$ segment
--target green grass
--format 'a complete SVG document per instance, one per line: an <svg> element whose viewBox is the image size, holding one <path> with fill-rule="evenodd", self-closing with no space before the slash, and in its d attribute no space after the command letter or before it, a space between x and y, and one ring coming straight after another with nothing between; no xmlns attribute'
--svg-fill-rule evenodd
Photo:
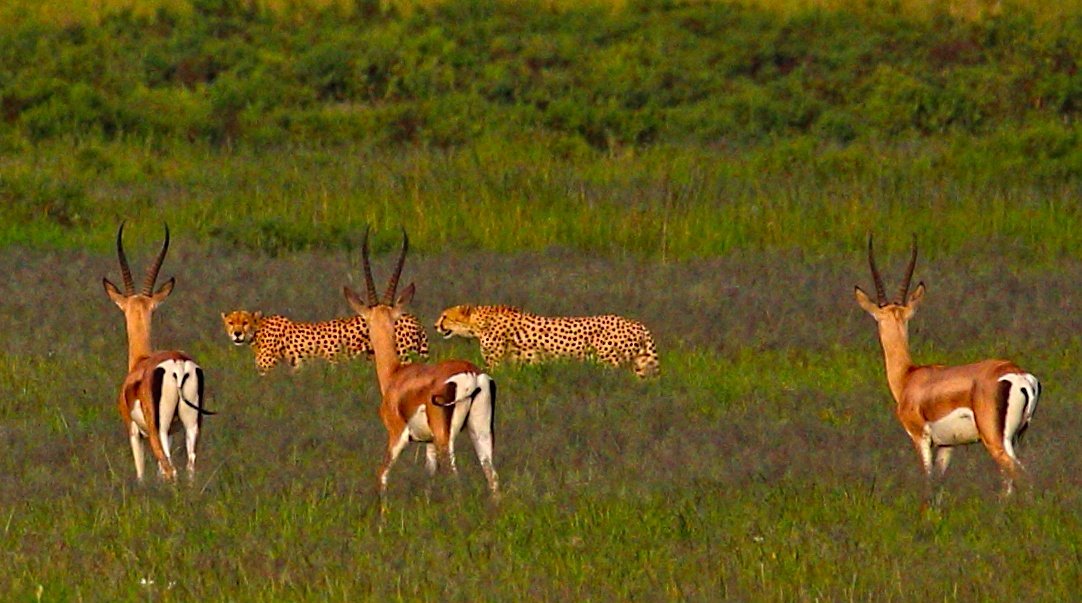
<svg viewBox="0 0 1082 603"><path fill-rule="evenodd" d="M135 485L129 448L112 401L125 357L121 316L99 290L98 275L115 273L112 253L2 250L0 370L3 489L0 493L0 588L20 599L65 600L360 600L473 599L880 600L1065 600L1072 596L1079 579L1078 415L1078 320L1057 310L1072 294L1082 265L1061 259L1055 271L1017 265L1007 280L980 255L921 262L917 273L932 285L912 329L917 360L966 362L1006 353L1040 376L1046 392L1021 452L1030 474L1013 500L999 501L995 466L978 446L958 452L936 510L922 515L917 458L892 413L872 324L851 299L851 281L866 278L862 257L791 262L791 255L766 253L664 264L551 251L543 254L419 254L410 258L405 277L419 284L415 311L427 325L443 305L497 296L547 314L617 311L645 320L660 343L663 376L643 383L626 372L570 363L498 370L497 458L506 497L493 508L466 439L460 440L458 483L426 477L419 445L408 448L391 475L389 515L378 522L373 479L385 436L376 416L374 370L363 360L332 367L316 361L294 375L283 367L258 378L250 351L227 343L217 312L244 305L313 320L347 312L336 290L356 270L348 254L289 253L276 258L239 253L207 254L201 246L179 241L163 272L178 275L178 287L156 316L156 341L191 351L208 370L208 406L221 413L206 421L195 483ZM433 340L433 356L479 359L476 342ZM1005 305L986 302L1018 286L1041 292ZM151 251L133 242L128 253L137 269Z"/></svg>
<svg viewBox="0 0 1082 603"><path fill-rule="evenodd" d="M756 0L745 2L565 2L260 0L255 2L106 0L78 7L18 0L0 12L0 228L0 590L13 600L315 600L1065 601L1075 598L1082 576L1079 323L1082 242L1078 3L888 2ZM570 363L499 370L496 459L506 497L493 508L465 438L459 443L460 479L427 479L419 446L409 447L391 475L389 515L379 523L373 482L385 442L372 366L364 361L257 376L251 354L225 339L218 313L243 308L315 321L348 314L341 285L357 285L359 236L369 224L381 269L405 225L413 245L403 282L417 282L413 310L427 327L447 305L503 302L551 316L617 312L647 323L661 350L662 378L641 383L626 372ZM995 465L978 446L957 453L937 507L922 514L919 462L892 412L873 322L852 300L853 285L870 287L864 245L873 232L881 268L891 286L916 233L927 296L910 329L916 361L959 363L1006 356L1041 377L1045 395L1019 453L1030 472L1014 499L1001 501ZM153 255L166 220L174 237L161 277L177 276L177 290L155 315L154 343L192 352L208 372L208 408L195 483L134 483L130 449L114 405L126 351L122 317L102 293L100 277L117 278L113 236L125 219L127 252L137 272ZM433 357L481 360L475 342L435 340Z"/></svg>
<svg viewBox="0 0 1082 603"><path fill-rule="evenodd" d="M408 224L414 248L423 253L445 249L500 251L541 250L554 245L593 254L626 255L664 260L722 255L741 250L800 250L814 256L860 249L868 231L875 231L885 252L906 246L916 232L927 255L994 251L1026 262L1049 262L1082 254L1082 214L1075 200L1077 178L1008 177L1016 173L967 172L968 166L943 149L941 158L954 164L927 164L896 147L872 148L879 155L848 171L829 169L851 151L806 152L808 163L786 168L771 165L785 149L747 155L688 148L654 149L624 157L561 159L535 143L518 146L496 142L468 151L364 151L356 148L224 153L176 146L164 153L121 145L83 147L53 144L1 159L0 196L5 188L15 201L1 210L0 245L109 249L119 220L135 220L134 241L159 236L155 222L168 220L176 237L274 254L313 249L354 249L366 224L384 233ZM64 158L89 148L107 167L79 169ZM381 250L395 243L382 235L375 241ZM957 177L947 180L934 174L943 169Z"/></svg>

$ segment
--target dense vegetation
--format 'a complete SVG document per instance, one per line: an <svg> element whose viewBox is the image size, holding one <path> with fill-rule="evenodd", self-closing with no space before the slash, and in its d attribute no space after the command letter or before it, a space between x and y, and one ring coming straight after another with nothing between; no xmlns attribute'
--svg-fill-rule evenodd
<svg viewBox="0 0 1082 603"><path fill-rule="evenodd" d="M623 1L619 0L12 0L0 3L0 501L0 591L20 600L821 600L1063 601L1076 597L1082 578L1082 477L1079 283L1082 279L1082 7L1080 2L872 0ZM414 249L404 278L417 281L416 312L428 326L443 307L459 303L508 303L549 314L620 313L645 321L658 341L664 375L644 384L623 373L575 363L501 370L496 455L506 495L498 509L486 505L476 464L463 444L459 484L427 481L411 448L392 474L390 517L379 525L373 514L373 477L383 443L373 370L365 361L257 376L248 350L233 349L221 331L219 312L246 307L313 320L348 314L339 289L358 277L356 244L365 224L374 224L376 255L396 245L399 224L408 227ZM917 274L930 291L912 327L915 361L961 363L991 356L1010 357L1041 377L1045 395L1020 452L1030 473L1015 498L1001 502L993 463L978 446L957 453L939 505L922 514L917 459L891 412L872 321L852 301L852 286L868 282L863 244L870 230L891 280L915 232L922 248ZM129 447L113 406L124 359L123 319L101 291L100 276L117 276L112 237L123 219L132 263L145 266L167 219L174 239L162 276L177 275L177 290L155 316L155 344L192 351L207 370L210 416L203 433L200 473L192 485L133 484ZM480 359L475 342L433 340L433 356Z"/></svg>
<svg viewBox="0 0 1082 603"><path fill-rule="evenodd" d="M465 233L422 223L417 242L437 250L456 240L469 247L511 250L555 243L608 253L629 250L656 256L700 256L739 247L803 247L820 225L808 217L837 214L831 238L812 237L811 246L821 252L853 247L873 220L911 219L939 248L960 246L949 233L970 225L977 245L1023 240L1037 258L1080 251L1053 226L1079 221L1073 197L1081 171L1082 19L1077 13L1041 18L1038 7L1009 3L997 13L966 19L944 10L913 14L896 3L861 3L846 11L806 7L781 12L727 2L519 3L493 1L264 4L234 0L161 3L153 10L126 8L118 0L81 19L27 5L0 22L0 217L0 240L60 245L90 241L103 247L117 218L173 212L185 232L274 253L309 247L338 247L365 222L413 222L419 212L458 227L466 210L479 229ZM1025 225L1000 208L1017 206L1035 222Z"/></svg>
<svg viewBox="0 0 1082 603"><path fill-rule="evenodd" d="M969 21L942 14L930 19L907 17L885 2L861 12L808 10L783 18L753 7L717 2L634 2L618 11L600 4L559 11L542 2L459 1L417 6L406 13L370 0L354 6L281 14L241 0L197 0L185 14L166 7L147 17L124 11L107 13L98 25L45 26L31 20L6 24L1 41L4 135L32 142L68 135L145 141L188 140L219 145L364 142L371 145L405 143L457 148L486 136L550 135L568 152L582 145L604 151L653 143L743 145L775 137L811 136L833 143L946 133L987 134L1002 128L1022 128L1036 147L1078 169L1075 121L1082 112L1082 74L1078 73L1082 23L1078 18L1038 23L1026 10L1009 10L994 18Z"/></svg>

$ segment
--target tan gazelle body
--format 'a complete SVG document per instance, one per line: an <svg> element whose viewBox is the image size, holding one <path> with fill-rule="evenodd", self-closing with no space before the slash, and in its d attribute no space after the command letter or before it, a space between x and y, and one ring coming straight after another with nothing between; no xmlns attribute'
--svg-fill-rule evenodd
<svg viewBox="0 0 1082 603"><path fill-rule="evenodd" d="M169 445L169 433L175 418L179 418L185 429L188 473L194 476L197 442L202 415L212 413L202 408L204 381L203 371L190 355L177 350L153 351L151 343L151 321L154 310L171 294L176 279L171 278L154 292L154 284L169 246L169 233L166 225L164 244L154 264L148 268L142 290L136 294L130 270L122 245L123 222L117 232L117 251L124 284L123 293L107 279L102 279L107 296L124 312L128 345L128 371L120 388L118 404L123 423L130 439L137 477L141 482L144 474L144 438L148 439L162 477L171 481L176 478Z"/></svg>
<svg viewBox="0 0 1082 603"><path fill-rule="evenodd" d="M1008 360L990 359L970 364L954 366L934 365L914 365L909 353L908 324L924 296L925 287L922 281L910 295L909 288L917 256L916 242L896 301L888 301L875 263L871 238L869 235L868 256L877 295L875 302L859 287L854 288L857 303L877 320L879 338L884 354L887 382L896 403L896 414L918 452L930 489L933 481L933 460L940 476L947 470L953 447L980 441L1000 468L1004 478L1005 494L1010 493L1022 467L1015 450L1018 439L1030 423L1040 395L1040 384L1036 377Z"/></svg>
<svg viewBox="0 0 1082 603"><path fill-rule="evenodd" d="M362 251L367 297L364 301L350 287L342 287L350 306L368 322L381 398L379 414L388 434L386 453L378 474L381 511L385 510L385 495L389 470L408 441L426 442L426 468L431 475L441 466L455 473L454 439L465 425L472 441L493 498L499 497L498 476L493 464L496 382L472 363L464 360L448 360L431 364L418 362L402 364L396 350L393 326L413 297L414 287L412 282L396 300L395 295L408 248L408 238L404 231L401 253L382 300L377 300L368 251L368 233L366 229Z"/></svg>

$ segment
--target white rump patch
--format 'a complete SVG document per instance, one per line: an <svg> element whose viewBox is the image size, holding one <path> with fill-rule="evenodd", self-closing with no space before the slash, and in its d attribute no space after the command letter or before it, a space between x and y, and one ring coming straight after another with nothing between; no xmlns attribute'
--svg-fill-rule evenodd
<svg viewBox="0 0 1082 603"><path fill-rule="evenodd" d="M998 378L1002 382L1007 382L1011 384L1007 402L1007 409L1004 419L1004 446L1009 455L1013 458L1015 457L1013 446L1015 436L1030 422L1036 409L1038 399L1040 395L1040 383L1034 375L1026 373L1010 373Z"/></svg>
<svg viewBox="0 0 1082 603"><path fill-rule="evenodd" d="M978 441L979 436L972 408L958 408L939 419L926 424L925 429L935 445L940 446L952 446L972 443Z"/></svg>
<svg viewBox="0 0 1082 603"><path fill-rule="evenodd" d="M476 373L468 372L454 374L444 382L449 384L453 383L456 387L456 395L460 397L448 403L444 406L451 406L471 400L479 393L480 387L478 376Z"/></svg>

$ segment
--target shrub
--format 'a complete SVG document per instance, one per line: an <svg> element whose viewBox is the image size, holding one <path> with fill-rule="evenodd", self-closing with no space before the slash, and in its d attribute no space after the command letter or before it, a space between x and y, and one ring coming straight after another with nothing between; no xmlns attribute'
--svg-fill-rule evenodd
<svg viewBox="0 0 1082 603"><path fill-rule="evenodd" d="M65 227L76 227L88 222L93 206L89 203L85 189L79 183L69 180L55 180L44 175L30 174L0 174L0 215L15 223L43 221Z"/></svg>

